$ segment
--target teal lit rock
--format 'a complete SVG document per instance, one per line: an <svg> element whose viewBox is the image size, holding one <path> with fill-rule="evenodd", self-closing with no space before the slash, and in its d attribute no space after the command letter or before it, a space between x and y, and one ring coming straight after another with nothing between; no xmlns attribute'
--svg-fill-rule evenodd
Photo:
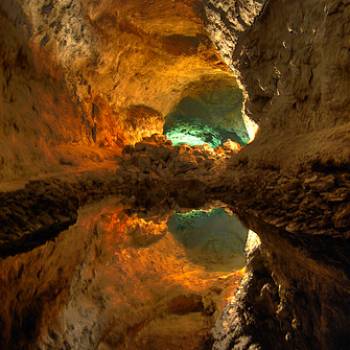
<svg viewBox="0 0 350 350"><path fill-rule="evenodd" d="M230 139L242 145L246 144L238 136L234 131L227 130L222 128L208 125L204 123L200 120L192 118L190 122L187 118L178 117L176 123L175 121L171 127L165 127L165 134L167 138L171 140L175 146L183 144L187 144L191 146L204 144L206 143L214 147L222 145L226 140Z"/></svg>
<svg viewBox="0 0 350 350"><path fill-rule="evenodd" d="M242 115L242 109L243 97L241 91L232 77L223 76L221 79L214 79L210 77L204 77L199 81L191 84L186 90L186 94L172 110L167 116L164 127L164 134L172 141L174 145L188 144L192 146L207 143L213 147L219 146L229 139L242 145L246 145L249 141L249 136Z"/></svg>

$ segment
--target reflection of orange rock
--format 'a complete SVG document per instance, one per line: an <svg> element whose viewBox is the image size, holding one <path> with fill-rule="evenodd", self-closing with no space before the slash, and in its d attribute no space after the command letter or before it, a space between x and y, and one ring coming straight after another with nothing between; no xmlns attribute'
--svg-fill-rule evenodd
<svg viewBox="0 0 350 350"><path fill-rule="evenodd" d="M90 205L81 210L77 224L61 234L56 239L29 252L2 260L0 268L0 293L3 297L0 309L4 324L2 334L5 342L19 325L18 317L28 311L38 337L29 343L41 347L48 344L55 349L65 348L67 343L73 349L126 350L179 349L194 350L203 348L215 319L237 287L241 276L240 272L228 273L218 269L209 270L202 264L193 262L184 246L167 231L167 215L150 217L139 214L130 214L115 203L114 198ZM27 341L27 333L23 332L14 341Z"/></svg>
<svg viewBox="0 0 350 350"><path fill-rule="evenodd" d="M109 250L114 257L116 262L107 266L105 262L101 261L101 266L96 268L96 274L98 278L95 285L99 288L108 282L107 290L99 290L106 297L106 292L110 293L111 311L114 315L115 320L111 329L104 339L106 348L121 349L184 349L189 350L200 349L209 337L209 332L215 318L224 305L226 299L240 280L240 272L234 272L229 274L218 271L207 271L206 267L191 262L185 249L167 230L166 219L151 219L140 217L136 215L126 216L121 210L103 218L104 224L98 226L98 233L102 238L102 250ZM123 345L117 339L130 332L133 334L123 339Z"/></svg>

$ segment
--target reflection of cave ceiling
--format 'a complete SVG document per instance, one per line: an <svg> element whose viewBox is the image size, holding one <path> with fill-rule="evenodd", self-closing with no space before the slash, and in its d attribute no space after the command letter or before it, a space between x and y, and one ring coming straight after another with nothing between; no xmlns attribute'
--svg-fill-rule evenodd
<svg viewBox="0 0 350 350"><path fill-rule="evenodd" d="M243 268L245 264L244 258L244 250L248 232L247 228L241 223L238 218L228 213L222 208L216 208L209 211L199 210L195 210L184 213L176 213L169 219L168 224L169 230L175 238L178 241L184 246L190 259L192 259L196 264L200 264L211 270L214 266L227 263L231 271L238 269Z"/></svg>

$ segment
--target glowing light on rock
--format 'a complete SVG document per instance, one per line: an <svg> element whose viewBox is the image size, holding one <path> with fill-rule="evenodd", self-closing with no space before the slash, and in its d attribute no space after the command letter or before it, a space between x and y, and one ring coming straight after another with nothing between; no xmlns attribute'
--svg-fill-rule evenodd
<svg viewBox="0 0 350 350"><path fill-rule="evenodd" d="M234 152L239 152L241 148L241 147L237 142L233 142L233 141L229 139L223 143L224 148L232 150Z"/></svg>
<svg viewBox="0 0 350 350"><path fill-rule="evenodd" d="M220 79L204 76L200 79L189 84L184 92L185 94L178 103L174 105L166 117L164 127L164 134L172 141L174 145L187 144L191 146L200 145L206 143L215 148L222 145L228 140L235 142L242 146L247 144L251 138L247 131L242 112L243 95L234 77L225 75L222 75Z"/></svg>
<svg viewBox="0 0 350 350"><path fill-rule="evenodd" d="M247 143L251 143L254 140L256 135L259 128L259 126L251 119L246 115L243 115L243 119L247 132L249 136L249 142Z"/></svg>
<svg viewBox="0 0 350 350"><path fill-rule="evenodd" d="M248 253L254 251L260 246L261 242L259 237L254 231L250 230L248 231L248 235L246 243L245 251Z"/></svg>
<svg viewBox="0 0 350 350"><path fill-rule="evenodd" d="M165 130L165 134L169 140L171 140L175 146L183 144L187 144L191 146L207 144L214 148L215 148L221 145L224 145L227 140L235 140L237 144L239 142L245 144L244 140L240 140L236 133L231 130L226 130L213 127L199 122L187 123L182 122L177 125L170 127Z"/></svg>
<svg viewBox="0 0 350 350"><path fill-rule="evenodd" d="M203 129L192 127L187 128L189 129L183 129L183 127L175 128L166 133L167 138L171 140L175 146L183 144L187 144L191 146L207 144L211 145L212 147L216 147L221 144L221 140L213 135L213 133L210 134L210 138L205 137Z"/></svg>

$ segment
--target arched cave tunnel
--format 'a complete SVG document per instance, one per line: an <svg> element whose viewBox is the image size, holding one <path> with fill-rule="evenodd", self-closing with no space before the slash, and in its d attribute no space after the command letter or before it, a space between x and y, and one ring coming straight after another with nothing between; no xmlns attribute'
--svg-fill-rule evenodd
<svg viewBox="0 0 350 350"><path fill-rule="evenodd" d="M246 145L250 140L250 124L247 125L249 118L243 115L242 110L243 99L242 90L238 87L236 79L232 76L222 75L217 73L212 76L202 76L198 81L192 82L182 91L184 95L180 100L172 109L166 117L163 129L166 136L172 141L173 145L187 144L192 146L206 143L215 148L225 143L225 141L230 140L241 146ZM250 121L251 125L255 122Z"/></svg>
<svg viewBox="0 0 350 350"><path fill-rule="evenodd" d="M0 350L208 350L289 350L340 350L349 348L350 306L350 190L350 104L348 2L341 0L204 0L35 0L1 0L0 9Z"/></svg>

